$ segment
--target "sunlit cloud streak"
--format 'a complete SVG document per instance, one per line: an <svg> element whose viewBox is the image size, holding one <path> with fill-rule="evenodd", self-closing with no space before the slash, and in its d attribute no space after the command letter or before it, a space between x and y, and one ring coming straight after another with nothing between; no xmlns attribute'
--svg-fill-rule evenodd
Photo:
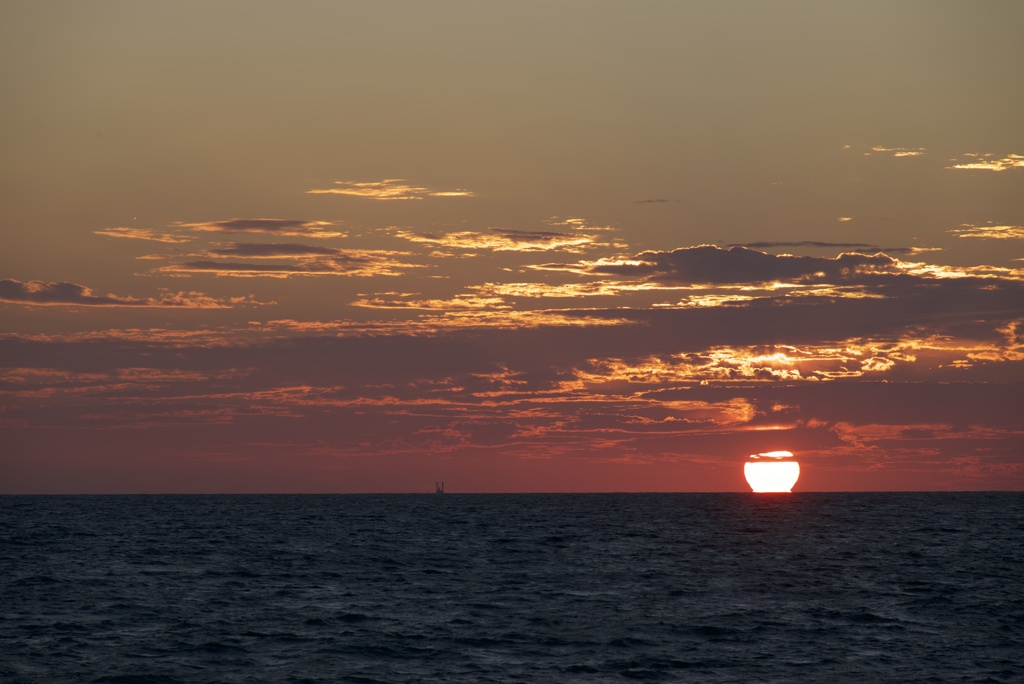
<svg viewBox="0 0 1024 684"><path fill-rule="evenodd" d="M617 317L606 312L592 316L588 310L551 309L545 310L521 310L509 309L495 312L491 311L455 311L445 312L442 317L427 318L419 322L419 329L425 332L465 329L536 330L570 328L579 329L599 327L604 328L631 325L635 323L626 317Z"/></svg>
<svg viewBox="0 0 1024 684"><path fill-rule="evenodd" d="M158 297L140 298L126 297L109 294L105 295L96 295L91 288L79 284L67 282L21 281L6 279L0 281L0 302L13 303L34 306L136 307L202 309L220 309L243 305L260 305L251 296L216 298L200 292L188 292L166 293Z"/></svg>
<svg viewBox="0 0 1024 684"><path fill-rule="evenodd" d="M258 233L281 236L294 237L303 237L321 239L344 237L345 233L329 229L337 224L332 222L291 219L261 218L235 218L228 220L173 224L176 226L199 232L230 233Z"/></svg>
<svg viewBox="0 0 1024 684"><path fill-rule="evenodd" d="M201 348L221 347L241 344L245 340L253 337L245 335L245 328L231 327L179 329L147 327L102 329L68 333L0 334L0 341L7 339L18 339L26 342L43 343L101 342L106 344L126 342L156 343L166 348L180 347ZM277 302L266 302L271 305Z"/></svg>
<svg viewBox="0 0 1024 684"><path fill-rule="evenodd" d="M760 249L786 247L800 247L838 249L848 249L871 252L886 251L881 247L875 245L864 243L848 243L813 241L760 241L756 242L736 243L728 243L725 247L743 247L755 249Z"/></svg>
<svg viewBox="0 0 1024 684"><path fill-rule="evenodd" d="M256 263L203 260L191 261L159 267L156 272L172 275L183 275L206 274L229 277L258 277L285 278L303 276L348 276L352 277L399 276L409 269L423 267L416 264L406 263L390 257L387 253L379 254L369 250L347 250L344 254L325 258L301 259L293 264Z"/></svg>
<svg viewBox="0 0 1024 684"><path fill-rule="evenodd" d="M984 170L1000 172L1016 168L1024 168L1024 155L1016 154L998 155L994 153L967 153L962 156L968 158L945 168L956 170Z"/></svg>
<svg viewBox="0 0 1024 684"><path fill-rule="evenodd" d="M887 154L897 158L914 157L923 156L926 152L926 148L895 147L873 146L868 154L874 153L883 154Z"/></svg>
<svg viewBox="0 0 1024 684"><path fill-rule="evenodd" d="M194 239L190 236L180 235L168 233L163 233L148 229L133 228L127 227L116 227L112 228L93 231L95 234L109 237L150 241L173 244L187 243Z"/></svg>
<svg viewBox="0 0 1024 684"><path fill-rule="evenodd" d="M158 268L155 272L170 275L209 274L221 276L286 278L296 276L323 276L327 275L364 277L375 276L397 276L412 268L421 268L422 265L402 262L399 258L409 253L386 250L345 249L293 243L227 243L190 255L194 260L171 264ZM150 255L139 258L150 259L181 258L180 255ZM229 258L255 259L259 262L220 261ZM265 263L273 260L290 261L295 263Z"/></svg>
<svg viewBox="0 0 1024 684"><path fill-rule="evenodd" d="M556 217L558 216L547 219L546 223L552 226L559 226L578 231L614 231L618 230L614 226L606 225L594 225L589 223L586 219L579 217Z"/></svg>
<svg viewBox="0 0 1024 684"><path fill-rule="evenodd" d="M16 390L23 396L32 396L37 398L54 397L61 395L79 395L124 393L129 392L136 395L165 390L169 384L194 384L217 380L237 379L248 372L235 369L212 371L200 371L169 368L135 367L122 367L91 372L58 368L0 368L0 392Z"/></svg>
<svg viewBox="0 0 1024 684"><path fill-rule="evenodd" d="M582 275L613 276L653 283L690 286L761 285L771 283L861 285L878 287L897 285L899 277L911 275L921 278L957 278L988 277L1018 280L1024 277L1022 270L991 266L955 267L917 262L904 262L882 253L870 255L853 252L841 254L834 258L770 254L737 246L724 249L711 244L665 252L647 251L631 257L609 258L574 263L552 263L530 266L531 269L569 272Z"/></svg>
<svg viewBox="0 0 1024 684"><path fill-rule="evenodd" d="M264 258L270 259L277 258L294 258L316 256L344 256L355 251L321 246L292 243L231 243L230 246L218 247L209 250L202 255L220 258L225 257ZM381 252L378 254L396 254L396 253Z"/></svg>
<svg viewBox="0 0 1024 684"><path fill-rule="evenodd" d="M754 294L726 294L704 293L689 296L675 303L661 302L653 304L654 308L692 308L715 307L745 304L755 301L758 297Z"/></svg>
<svg viewBox="0 0 1024 684"><path fill-rule="evenodd" d="M363 182L351 181L335 181L335 187L323 189L310 189L306 194L333 194L350 196L383 201L420 200L427 198L452 197L468 197L474 195L471 191L460 189L444 191L408 184L405 179L385 179L380 181Z"/></svg>
<svg viewBox="0 0 1024 684"><path fill-rule="evenodd" d="M739 246L725 249L712 245L702 245L665 252L647 251L630 258L610 258L567 264L544 264L533 268L565 271L589 275L613 275L669 284L705 284L710 285L756 283L779 281L813 281L832 282L838 280L849 280L859 274L898 271L898 261L883 254L868 255L856 253L845 253L833 258L781 255L773 255Z"/></svg>
<svg viewBox="0 0 1024 684"><path fill-rule="evenodd" d="M913 254L931 251L941 251L941 248L901 247L884 247L867 243L853 243L810 241L757 241L759 242L735 243L729 243L725 247L743 247L760 250L765 249L773 249L790 247L805 248L840 249L871 253L883 252L887 254Z"/></svg>
<svg viewBox="0 0 1024 684"><path fill-rule="evenodd" d="M362 298L351 303L352 306L375 309L395 309L437 311L483 310L507 310L513 307L500 297L484 297L472 295L458 295L449 299L429 299L413 298L416 296L397 293L386 293L372 297Z"/></svg>
<svg viewBox="0 0 1024 684"><path fill-rule="evenodd" d="M395 231L395 236L417 243L446 248L466 250L482 250L498 252L528 252L559 251L578 253L593 247L609 247L614 243L598 241L596 236L580 233L571 233L551 231L529 231L495 228L490 228L487 232L473 231L462 231L443 234L427 233L416 233L404 230Z"/></svg>
<svg viewBox="0 0 1024 684"><path fill-rule="evenodd" d="M185 254L152 254L135 257L142 260L160 260L190 258L212 258L217 259L235 257L258 259L297 259L323 257L343 257L369 253L379 256L404 255L408 253L382 250L364 250L344 249L314 245L308 245L296 243L239 243L215 243L209 248Z"/></svg>
<svg viewBox="0 0 1024 684"><path fill-rule="evenodd" d="M793 453L786 451L775 451L771 452L766 452L750 455L750 459L758 460L761 459L784 459L793 457Z"/></svg>
<svg viewBox="0 0 1024 684"><path fill-rule="evenodd" d="M739 347L731 346L713 346L703 351L644 357L637 359L593 359L582 374L586 381L603 383L626 382L650 388L692 383L733 383L740 381L759 383L784 382L816 382L886 376L898 365L916 368L916 372L971 359L980 361L983 355L997 355L999 360L1024 360L1024 346L1011 346L989 343L953 342L944 337L884 343L871 343L860 340L847 340L837 344L780 345Z"/></svg>
<svg viewBox="0 0 1024 684"><path fill-rule="evenodd" d="M950 230L949 232L961 238L996 239L1024 239L1024 226L1012 225L988 225L962 224L960 228Z"/></svg>
<svg viewBox="0 0 1024 684"><path fill-rule="evenodd" d="M599 281L554 284L531 282L489 283L469 287L484 296L514 297L519 298L580 298L584 297L613 296L629 291L645 289L666 289L661 287L636 282L603 280Z"/></svg>
<svg viewBox="0 0 1024 684"><path fill-rule="evenodd" d="M340 338L351 337L424 337L452 331L482 329L494 329L514 331L545 329L629 326L637 324L634 320L622 316L616 317L603 310L589 316L587 310L525 310L503 309L496 311L475 311L468 307L444 310L437 314L409 320L360 322L346 321L300 321L292 319L281 319L252 323L254 331L270 333L290 332L304 334L330 334Z"/></svg>

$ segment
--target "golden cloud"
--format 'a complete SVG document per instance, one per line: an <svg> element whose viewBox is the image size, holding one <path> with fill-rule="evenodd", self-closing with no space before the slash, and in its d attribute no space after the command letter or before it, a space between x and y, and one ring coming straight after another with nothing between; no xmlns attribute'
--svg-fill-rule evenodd
<svg viewBox="0 0 1024 684"><path fill-rule="evenodd" d="M583 252L586 248L612 246L607 242L598 242L596 236L580 233L570 233L550 231L525 231L495 228L490 228L488 232L472 231L464 231L441 234L420 234L402 230L395 231L395 236L417 243L454 249L469 250L488 250L498 252L524 252L561 251L573 253Z"/></svg>
<svg viewBox="0 0 1024 684"><path fill-rule="evenodd" d="M966 170L977 170L1004 171L1015 168L1024 168L1024 155L1016 154L1009 154L1000 156L993 153L967 153L962 155L968 159L952 165L947 169Z"/></svg>
<svg viewBox="0 0 1024 684"><path fill-rule="evenodd" d="M81 396L117 393L129 393L135 396L171 385L200 383L212 380L227 380L245 375L248 371L233 369L201 372L188 370L138 367L126 367L97 372L85 372L55 368L22 368L0 369L0 387L7 386L16 390L3 393L21 398L51 399L63 395Z"/></svg>
<svg viewBox="0 0 1024 684"><path fill-rule="evenodd" d="M452 197L466 197L474 195L471 191L460 189L444 191L408 184L406 179L385 179L380 181L363 182L349 181L334 181L337 187L309 190L306 194L334 194L358 197L375 200L384 201L421 200L425 198Z"/></svg>
<svg viewBox="0 0 1024 684"><path fill-rule="evenodd" d="M565 272L590 276L614 276L655 286L686 286L691 289L715 287L719 288L740 287L755 289L788 287L794 285L824 287L842 287L854 296L865 296L865 291L858 294L857 287L877 285L883 277L905 274L928 278L957 278L980 277L1016 279L1024 278L1023 270L991 266L957 267L917 262L905 262L880 252L871 255L847 251L834 258L828 258L770 254L738 246L723 249L711 244L677 249L670 252L650 251L633 256L582 260L575 263L549 263L527 266L535 270Z"/></svg>
<svg viewBox="0 0 1024 684"><path fill-rule="evenodd" d="M966 224L962 224L959 228L948 231L962 238L1003 239L1024 239L1024 226L1006 225L994 225L988 224L984 225Z"/></svg>
<svg viewBox="0 0 1024 684"><path fill-rule="evenodd" d="M658 308L703 308L741 304L746 304L758 298L752 295L732 294L703 294L699 295L690 296L676 303L657 303L653 305Z"/></svg>
<svg viewBox="0 0 1024 684"><path fill-rule="evenodd" d="M608 281L596 281L587 283L550 284L525 282L505 283L488 283L470 288L486 296L533 298L576 298L596 296L613 296L620 293L624 290L636 289L637 283L623 283Z"/></svg>
<svg viewBox="0 0 1024 684"><path fill-rule="evenodd" d="M163 266L156 271L172 275L207 274L234 277L260 277L283 278L303 276L349 276L358 277L381 276L399 276L406 270L424 266L404 262L396 258L407 253L384 250L341 249L282 243L263 244L255 243L234 243L229 246L218 248L195 255L208 258ZM258 260L254 262L233 262L220 260L235 257ZM266 263L271 260L289 260L294 263Z"/></svg>
<svg viewBox="0 0 1024 684"><path fill-rule="evenodd" d="M413 299L412 295L396 294L388 295L384 294L369 298L363 298L352 302L353 306L365 308L440 311L483 310L511 309L511 307L501 297L482 297L470 295L458 295L450 299Z"/></svg>
<svg viewBox="0 0 1024 684"><path fill-rule="evenodd" d="M173 244L184 243L192 241L193 237L172 234L168 233L161 233L147 229L124 227L115 227L94 231L94 234L117 238L142 240Z"/></svg>
<svg viewBox="0 0 1024 684"><path fill-rule="evenodd" d="M894 157L900 158L905 157L915 157L925 155L926 148L891 147L877 146L873 146L868 154L875 153L888 154Z"/></svg>
<svg viewBox="0 0 1024 684"><path fill-rule="evenodd" d="M530 282L490 283L468 287L484 296L516 297L521 298L575 298L616 296L631 293L686 290L696 288L693 286L655 283L651 282L627 280L623 281L602 280L598 281L555 284Z"/></svg>
<svg viewBox="0 0 1024 684"><path fill-rule="evenodd" d="M576 370L576 377L581 386L628 384L649 388L698 384L771 383L775 382L794 383L887 377L902 367L916 366L915 374L940 368L965 369L981 364L1024 360L1024 342L1016 340L1014 325L1003 341L975 341L937 336L904 339L890 344L852 340L837 344L811 345L774 345L770 347L713 346L703 351L678 353L666 356L649 356L631 360L619 358L591 359Z"/></svg>
<svg viewBox="0 0 1024 684"><path fill-rule="evenodd" d="M166 292L157 297L138 298L121 296L112 294L98 295L90 288L76 283L33 281L23 282L9 279L0 281L0 302L4 302L32 306L74 306L209 309L223 309L243 305L263 305L250 296L217 298L199 292Z"/></svg>
<svg viewBox="0 0 1024 684"><path fill-rule="evenodd" d="M345 233L328 229L338 224L333 222L317 221L310 221L294 219L258 218L234 218L228 220L173 224L176 226L200 232L231 233L254 233L294 237L304 237L321 239L345 237Z"/></svg>
<svg viewBox="0 0 1024 684"><path fill-rule="evenodd" d="M634 325L635 321L624 318L615 318L604 316L590 316L580 312L556 310L526 310L496 309L478 310L468 306L464 310L452 309L442 311L410 320L357 322L353 321L300 321L292 319L277 319L264 322L250 321L251 330L268 333L287 332L333 334L342 337L388 336L393 335L430 335L457 329L534 329L544 327L600 327Z"/></svg>

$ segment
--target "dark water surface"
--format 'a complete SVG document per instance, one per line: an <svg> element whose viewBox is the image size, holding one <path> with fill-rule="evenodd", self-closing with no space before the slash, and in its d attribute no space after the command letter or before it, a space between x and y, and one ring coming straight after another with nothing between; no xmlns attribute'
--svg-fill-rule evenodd
<svg viewBox="0 0 1024 684"><path fill-rule="evenodd" d="M0 497L0 682L597 682L636 679L703 682L1024 682L1024 493L858 494L798 494L786 495L719 494Z"/></svg>

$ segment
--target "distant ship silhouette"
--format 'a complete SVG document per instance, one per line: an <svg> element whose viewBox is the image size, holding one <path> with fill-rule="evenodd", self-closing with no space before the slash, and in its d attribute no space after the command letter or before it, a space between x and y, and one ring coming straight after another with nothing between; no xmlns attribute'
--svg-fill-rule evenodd
<svg viewBox="0 0 1024 684"><path fill-rule="evenodd" d="M435 493L438 494L444 494L444 482L442 481L439 483L435 482Z"/></svg>

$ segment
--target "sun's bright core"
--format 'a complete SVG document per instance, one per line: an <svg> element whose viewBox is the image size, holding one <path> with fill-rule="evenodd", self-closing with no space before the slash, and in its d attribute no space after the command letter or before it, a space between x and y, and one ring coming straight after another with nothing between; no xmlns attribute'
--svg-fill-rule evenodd
<svg viewBox="0 0 1024 684"><path fill-rule="evenodd" d="M792 459L791 452L770 452L762 454L752 455L750 460L744 464L744 475L753 492L761 493L790 492L800 476L800 467L798 462Z"/></svg>

